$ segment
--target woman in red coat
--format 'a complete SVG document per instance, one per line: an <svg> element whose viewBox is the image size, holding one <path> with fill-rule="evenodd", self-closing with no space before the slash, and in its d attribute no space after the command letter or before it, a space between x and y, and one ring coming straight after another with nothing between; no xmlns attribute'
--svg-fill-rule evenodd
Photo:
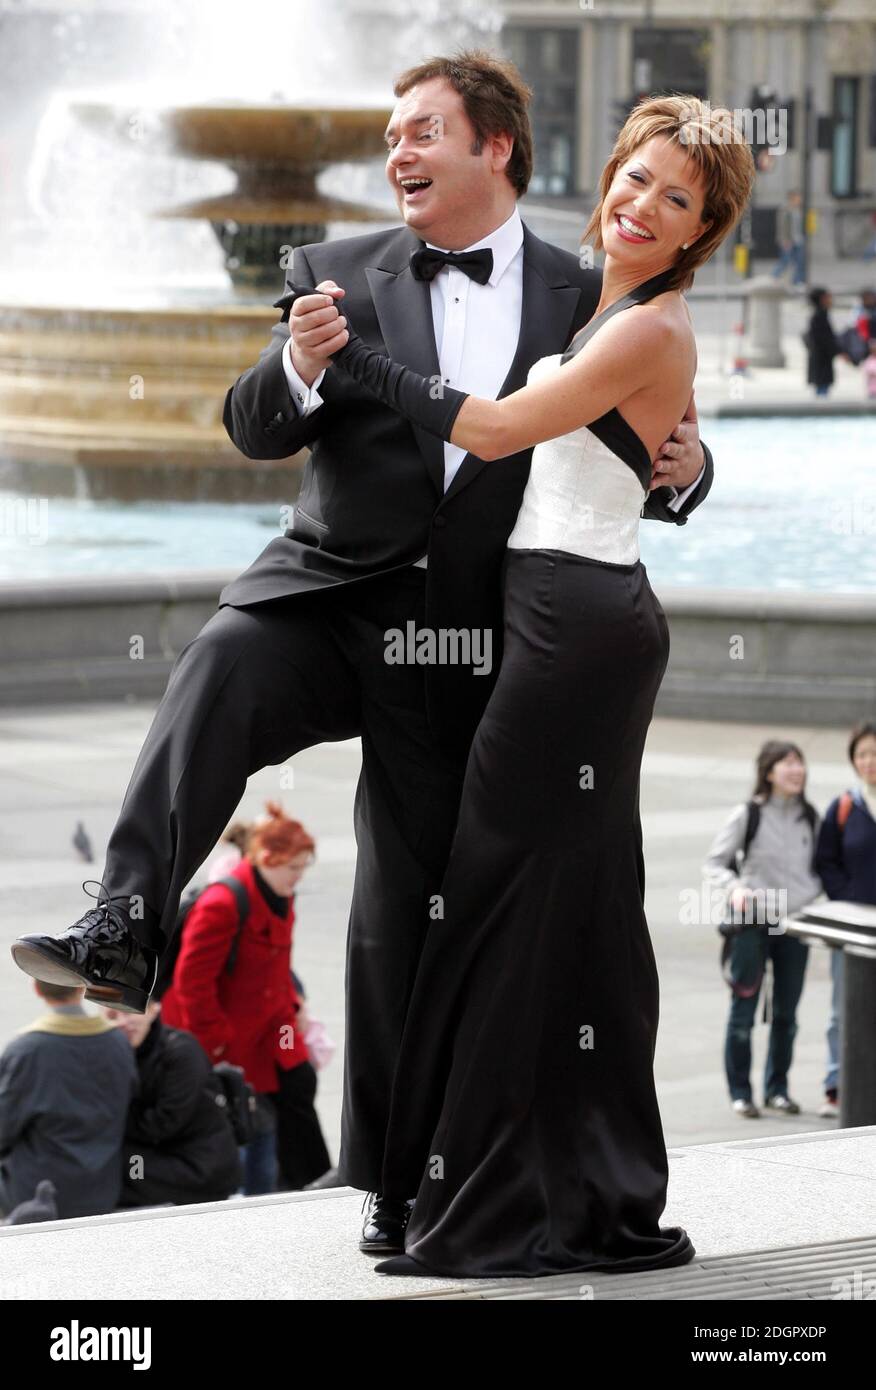
<svg viewBox="0 0 876 1390"><path fill-rule="evenodd" d="M304 1041L302 1005L291 975L294 888L314 856L315 843L300 823L287 817L278 803L266 802L267 815L250 828L243 857L229 873L243 884L251 907L241 929L235 894L222 883L211 883L200 895L186 919L172 984L162 997L162 1017L169 1026L189 1030L200 1041L212 1063L227 1061L243 1068L247 1082L275 1108L277 1124L276 1139L280 1190L297 1190L324 1174L332 1166L314 1107L316 1076ZM236 941L232 970L227 968Z"/></svg>

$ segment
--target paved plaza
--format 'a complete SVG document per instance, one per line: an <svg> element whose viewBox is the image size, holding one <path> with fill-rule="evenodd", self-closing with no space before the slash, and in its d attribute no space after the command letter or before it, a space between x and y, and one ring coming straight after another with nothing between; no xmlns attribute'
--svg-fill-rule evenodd
<svg viewBox="0 0 876 1390"><path fill-rule="evenodd" d="M667 1144L675 1147L833 1129L837 1122L817 1118L826 1057L824 1036L829 1004L828 952L812 947L801 1009L790 1091L803 1107L798 1118L765 1114L758 1120L741 1120L729 1109L722 1065L722 1041L729 996L718 969L719 937L714 928L681 925L679 893L700 888L700 867L712 836L731 806L750 794L754 754L766 736L792 737L801 744L810 766L809 795L821 811L849 779L844 730L661 720L652 725L643 768L642 803L647 872L647 910L661 978L661 1018L656 1073ZM72 923L88 904L81 882L101 875L105 845L155 706L142 702L3 710L0 716L0 961L0 1016L4 1042L42 1010L29 981L12 963L8 945L21 931L56 933ZM280 795L288 812L301 819L317 839L318 859L298 894L294 964L307 989L311 1014L323 1021L339 1049L319 1077L318 1108L333 1161L337 1159L342 1076L344 947L355 854L351 808L361 758L358 739L308 750L283 767L266 768L250 779L240 812L258 814L265 798ZM760 1101L767 1028L759 1021L754 1032L754 1090ZM82 820L95 850L91 866L77 858L71 842L77 820Z"/></svg>

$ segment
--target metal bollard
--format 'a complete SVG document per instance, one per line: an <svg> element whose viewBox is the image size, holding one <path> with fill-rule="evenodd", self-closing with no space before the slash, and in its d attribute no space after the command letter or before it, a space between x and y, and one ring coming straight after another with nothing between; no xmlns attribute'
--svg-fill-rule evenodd
<svg viewBox="0 0 876 1390"><path fill-rule="evenodd" d="M805 942L843 950L843 999L840 1023L840 1073L839 1080L840 1124L842 1128L876 1125L876 907L840 901L830 901L808 906L782 921L782 930L799 937Z"/></svg>
<svg viewBox="0 0 876 1390"><path fill-rule="evenodd" d="M869 955L861 954L854 948L846 947L843 953L843 1006L840 1027L840 1074L839 1085L840 1123L843 1128L876 1124L876 959Z"/></svg>

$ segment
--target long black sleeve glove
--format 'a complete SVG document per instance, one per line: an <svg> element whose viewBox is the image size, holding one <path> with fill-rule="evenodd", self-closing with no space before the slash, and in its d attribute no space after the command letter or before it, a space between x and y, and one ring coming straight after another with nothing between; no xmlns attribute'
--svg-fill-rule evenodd
<svg viewBox="0 0 876 1390"><path fill-rule="evenodd" d="M342 304L337 305L347 319L348 343L331 355L331 361L342 367L350 376L388 406L439 438L449 441L456 417L467 395L444 384L440 378L429 379L367 346L356 333ZM284 309L284 321L297 297L317 293L313 288L292 285L291 289L274 304Z"/></svg>

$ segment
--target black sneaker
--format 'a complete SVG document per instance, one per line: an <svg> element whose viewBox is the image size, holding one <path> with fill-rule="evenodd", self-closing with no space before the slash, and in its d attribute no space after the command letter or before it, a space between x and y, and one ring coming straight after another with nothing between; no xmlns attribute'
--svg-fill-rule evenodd
<svg viewBox="0 0 876 1390"><path fill-rule="evenodd" d="M790 1098L787 1094L777 1093L764 1099L764 1104L765 1108L776 1110L791 1115L796 1115L800 1113L800 1107L798 1103Z"/></svg>
<svg viewBox="0 0 876 1390"><path fill-rule="evenodd" d="M741 1116L748 1118L755 1118L760 1117L760 1111L751 1099L738 1098L732 1101L732 1107L735 1112Z"/></svg>
<svg viewBox="0 0 876 1390"><path fill-rule="evenodd" d="M18 938L11 947L12 956L19 968L34 978L50 983L72 986L86 985L85 999L126 1012L144 1013L157 976L159 954L142 943L133 934L123 913L107 897L58 937L31 935Z"/></svg>

